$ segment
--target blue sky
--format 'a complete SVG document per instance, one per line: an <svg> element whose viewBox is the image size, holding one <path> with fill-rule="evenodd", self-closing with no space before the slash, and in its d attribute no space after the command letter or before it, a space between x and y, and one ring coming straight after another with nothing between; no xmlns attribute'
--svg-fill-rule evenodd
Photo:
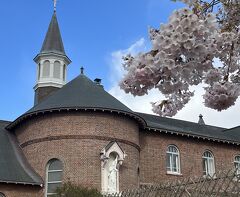
<svg viewBox="0 0 240 197"><path fill-rule="evenodd" d="M157 28L162 23L166 22L168 17L173 10L184 6L179 3L175 3L168 0L123 0L119 1L107 0L58 0L57 10L57 14L66 52L72 61L68 69L68 80L74 79L80 72L80 67L84 65L86 75L92 79L97 77L102 78L105 89L121 100L127 105L131 107L132 99L119 92L115 78L119 79L122 72L119 71L120 67L121 56L128 52L137 52L145 49L149 47L148 32L148 27L152 26ZM26 0L22 1L16 0L0 1L0 24L1 28L0 35L0 52L1 62L0 66L1 70L0 75L1 88L0 119L13 120L33 106L34 88L36 77L36 66L32 59L38 54L45 36L53 11L53 4L52 0ZM153 92L154 96L149 98L145 102L145 97L141 98L140 105L144 104L146 111L150 113L149 100L157 96ZM201 112L202 107L200 105L196 110L196 114L203 113L205 109ZM188 116L180 114L177 118L187 119L193 115ZM238 123L229 120L229 126L233 126ZM220 124L213 121L207 122L210 124ZM133 106L135 111L141 106ZM197 117L191 121L197 120Z"/></svg>

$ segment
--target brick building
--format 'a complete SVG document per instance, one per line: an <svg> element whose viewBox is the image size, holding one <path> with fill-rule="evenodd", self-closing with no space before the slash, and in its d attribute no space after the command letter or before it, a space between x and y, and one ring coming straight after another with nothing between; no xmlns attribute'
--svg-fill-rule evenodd
<svg viewBox="0 0 240 197"><path fill-rule="evenodd" d="M37 82L35 86L35 104L31 109L12 122L0 121L0 197L45 197L53 195L56 188L64 182L71 182L75 184L96 188L103 192L115 192L145 185L156 184L168 180L174 180L195 175L198 176L213 175L215 171L240 166L240 127L229 129L205 125L201 115L198 123L195 123L156 116L147 114L134 112L104 90L100 79L90 80L81 69L81 74L71 81L66 83L67 66L71 63L65 52L57 20L56 12L54 12L41 51L34 59L37 65Z"/></svg>

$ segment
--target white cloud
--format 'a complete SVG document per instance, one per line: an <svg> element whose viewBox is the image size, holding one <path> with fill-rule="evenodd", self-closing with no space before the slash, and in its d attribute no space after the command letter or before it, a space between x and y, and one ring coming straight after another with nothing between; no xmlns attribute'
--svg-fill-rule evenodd
<svg viewBox="0 0 240 197"><path fill-rule="evenodd" d="M215 110L205 107L203 102L204 102L202 95L204 94L204 90L202 85L199 85L199 86L195 88L195 95L191 100L174 118L181 119L189 121L197 122L199 114L202 114L204 120L206 124L212 125L229 128L234 127L240 125L239 113L240 105L240 101L238 98L238 102L233 106L227 110L226 110L219 112Z"/></svg>
<svg viewBox="0 0 240 197"><path fill-rule="evenodd" d="M148 113L152 113L151 109L151 105L150 102L159 100L161 96L158 91L154 90L149 92L149 94L144 96L139 97L135 97L129 94L127 94L122 90L119 88L118 84L120 80L123 76L124 75L124 71L122 65L123 62L122 57L130 53L133 54L133 55L143 51L146 51L146 42L144 38L141 38L129 47L129 48L121 50L116 51L111 54L110 69L111 76L110 77L112 86L108 92L119 100L126 105L131 109L135 111L143 112Z"/></svg>
<svg viewBox="0 0 240 197"><path fill-rule="evenodd" d="M146 49L146 43L144 38L141 38L133 44L128 48L123 50L114 51L111 55L110 65L111 77L110 75L111 83L113 83L115 85L117 84L124 74L124 70L122 65L123 61L122 57L128 54L132 54L134 55L142 51L145 51Z"/></svg>
<svg viewBox="0 0 240 197"><path fill-rule="evenodd" d="M127 94L117 86L113 86L109 91L110 94L112 95L127 106L134 111L142 112L151 114L153 113L151 110L151 106L150 102L159 100L161 96L157 90L154 90L150 91L148 95L143 96L139 97L135 97L129 94Z"/></svg>
<svg viewBox="0 0 240 197"><path fill-rule="evenodd" d="M122 57L128 53L135 54L146 50L146 41L142 38L126 49L116 51L111 54L111 61L109 62L111 76L110 77L112 86L108 92L130 108L135 111L146 113L153 113L151 110L151 106L150 102L161 100L164 98L157 90L150 91L148 95L143 96L139 97L135 97L129 94L127 94L119 88L118 83L124 74L124 71L122 67ZM204 107L202 95L205 93L201 84L195 88L195 95L191 101L177 114L174 118L188 121L197 122L199 114L202 114L206 124L219 126L228 128L240 125L239 115L240 103L240 98L234 107L232 107L227 110L220 112Z"/></svg>

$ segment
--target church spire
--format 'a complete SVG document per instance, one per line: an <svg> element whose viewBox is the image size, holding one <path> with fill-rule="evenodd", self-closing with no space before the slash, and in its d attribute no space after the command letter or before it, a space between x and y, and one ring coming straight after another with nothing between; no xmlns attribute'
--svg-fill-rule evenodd
<svg viewBox="0 0 240 197"><path fill-rule="evenodd" d="M35 93L35 104L37 104L43 100L51 94L57 90L63 87L66 83L67 66L72 62L67 56L65 52L60 30L57 19L56 10L56 0L54 0L54 12L50 23L40 52L34 59L37 65L37 82L34 87Z"/></svg>
<svg viewBox="0 0 240 197"><path fill-rule="evenodd" d="M48 52L57 53L62 55L66 55L65 52L63 43L59 27L57 19L56 11L54 11L51 21L49 25L47 33L45 37L45 39L42 46L40 53L50 53ZM55 7L54 8L55 10Z"/></svg>

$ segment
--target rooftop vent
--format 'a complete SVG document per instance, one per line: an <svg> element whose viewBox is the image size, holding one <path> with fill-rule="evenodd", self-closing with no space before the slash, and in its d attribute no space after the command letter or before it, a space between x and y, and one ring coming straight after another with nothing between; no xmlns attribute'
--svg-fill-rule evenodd
<svg viewBox="0 0 240 197"><path fill-rule="evenodd" d="M94 81L96 85L103 87L103 85L101 83L102 80L100 78L96 78Z"/></svg>
<svg viewBox="0 0 240 197"><path fill-rule="evenodd" d="M101 79L97 78L93 81L98 85L101 85Z"/></svg>

